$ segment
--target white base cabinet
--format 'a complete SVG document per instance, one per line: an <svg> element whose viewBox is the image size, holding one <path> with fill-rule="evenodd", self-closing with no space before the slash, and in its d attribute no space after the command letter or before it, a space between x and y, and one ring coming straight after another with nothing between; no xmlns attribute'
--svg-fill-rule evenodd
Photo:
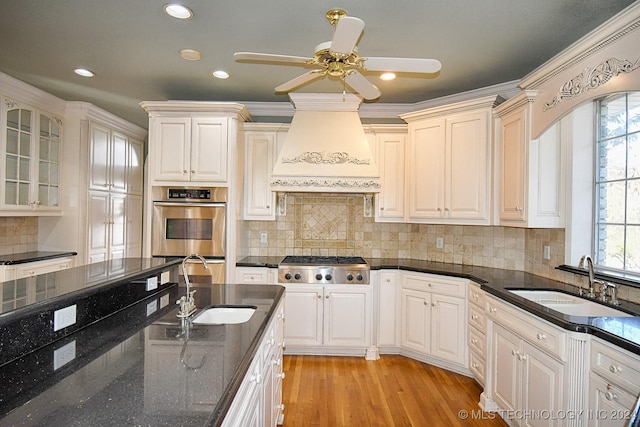
<svg viewBox="0 0 640 427"><path fill-rule="evenodd" d="M466 280L445 279L440 277L424 274L417 275L404 272L401 295L401 311L402 315L401 338L401 347L444 361L453 363L466 368L467 360L466 331Z"/></svg>
<svg viewBox="0 0 640 427"><path fill-rule="evenodd" d="M287 352L296 352L304 348L343 348L361 349L368 348L371 344L372 304L371 287L367 285L297 285L286 285L286 299L285 310L286 320L284 329L285 339L287 343Z"/></svg>
<svg viewBox="0 0 640 427"><path fill-rule="evenodd" d="M521 425L531 426L542 425L561 425L558 417L560 410L565 408L563 404L564 374L564 364L550 356L499 324L494 324L492 338L492 374L493 398L508 419L512 414ZM545 412L549 414L548 418L544 416ZM525 417L530 414L530 418Z"/></svg>
<svg viewBox="0 0 640 427"><path fill-rule="evenodd" d="M282 301L278 306L272 319L258 348L257 352L222 424L223 427L251 426L260 427L274 427L283 423L284 419L284 406L282 402L282 381L285 376L282 370L282 357L284 344L283 337L284 319L285 315Z"/></svg>

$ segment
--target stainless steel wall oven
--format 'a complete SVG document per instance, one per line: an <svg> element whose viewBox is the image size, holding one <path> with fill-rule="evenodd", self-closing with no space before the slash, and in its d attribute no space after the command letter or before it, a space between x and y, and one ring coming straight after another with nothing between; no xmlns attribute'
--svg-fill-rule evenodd
<svg viewBox="0 0 640 427"><path fill-rule="evenodd" d="M207 258L216 258L225 259L225 233L227 189L216 187L152 187L153 204L152 225L152 256L178 256L182 257L192 254L199 254Z"/></svg>

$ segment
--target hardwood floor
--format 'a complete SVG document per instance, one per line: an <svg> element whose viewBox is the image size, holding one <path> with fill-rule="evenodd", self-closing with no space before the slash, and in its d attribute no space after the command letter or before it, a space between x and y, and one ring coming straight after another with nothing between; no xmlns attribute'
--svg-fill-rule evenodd
<svg viewBox="0 0 640 427"><path fill-rule="evenodd" d="M384 354L379 361L368 361L361 357L306 356L286 355L284 359L283 402L285 406L284 427L311 426L415 426L507 426L498 415L481 412L477 404L481 390L479 385L473 379L401 356ZM461 414L461 410L468 415L465 420Z"/></svg>

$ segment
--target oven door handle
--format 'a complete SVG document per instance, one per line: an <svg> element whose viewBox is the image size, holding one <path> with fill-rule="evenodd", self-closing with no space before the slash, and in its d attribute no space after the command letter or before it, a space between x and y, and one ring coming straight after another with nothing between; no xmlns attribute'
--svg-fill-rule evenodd
<svg viewBox="0 0 640 427"><path fill-rule="evenodd" d="M154 206L182 207L225 207L225 203L218 202L202 203L195 203L173 202L153 202Z"/></svg>

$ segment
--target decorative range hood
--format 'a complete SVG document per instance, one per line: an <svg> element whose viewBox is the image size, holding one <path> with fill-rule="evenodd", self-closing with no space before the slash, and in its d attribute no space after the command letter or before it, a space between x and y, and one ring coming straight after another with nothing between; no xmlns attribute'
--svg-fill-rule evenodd
<svg viewBox="0 0 640 427"><path fill-rule="evenodd" d="M291 125L276 160L270 184L272 190L279 192L323 192L368 193L380 192L378 169L368 141L364 133L358 112L362 99L355 94L313 94L289 93L295 111Z"/></svg>

